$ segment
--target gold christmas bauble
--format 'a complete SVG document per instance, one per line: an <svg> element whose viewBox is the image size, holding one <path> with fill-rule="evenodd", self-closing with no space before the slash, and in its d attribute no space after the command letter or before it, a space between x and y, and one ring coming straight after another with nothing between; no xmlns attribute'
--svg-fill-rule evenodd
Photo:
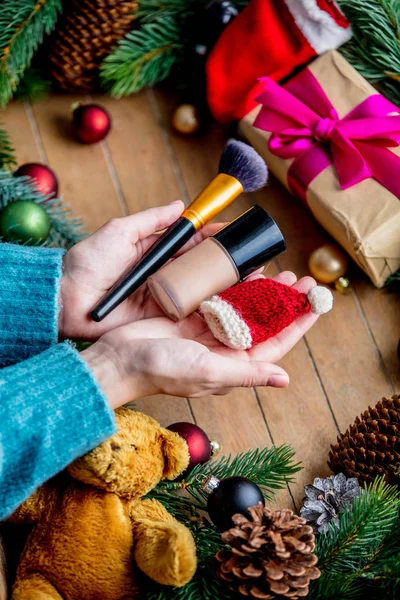
<svg viewBox="0 0 400 600"><path fill-rule="evenodd" d="M193 105L189 104L181 104L175 111L172 117L172 125L175 130L184 135L192 135L198 132L200 128L200 120L197 108Z"/></svg>
<svg viewBox="0 0 400 600"><path fill-rule="evenodd" d="M351 285L349 280L345 277L340 277L334 283L336 291L344 295L349 294L351 291Z"/></svg>
<svg viewBox="0 0 400 600"><path fill-rule="evenodd" d="M344 276L348 268L348 261L346 255L338 247L333 244L327 244L317 249L310 255L308 264L310 272L317 281L327 284L333 283L339 278Z"/></svg>
<svg viewBox="0 0 400 600"><path fill-rule="evenodd" d="M221 452L222 448L221 444L217 441L216 440L212 440L210 443L211 447L211 457L213 458L219 454Z"/></svg>

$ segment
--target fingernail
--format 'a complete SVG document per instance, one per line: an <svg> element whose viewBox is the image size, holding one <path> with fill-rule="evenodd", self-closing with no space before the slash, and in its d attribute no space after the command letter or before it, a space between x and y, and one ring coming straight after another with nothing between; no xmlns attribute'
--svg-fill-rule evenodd
<svg viewBox="0 0 400 600"><path fill-rule="evenodd" d="M180 200L177 200L170 202L170 205L180 204L183 202Z"/></svg>
<svg viewBox="0 0 400 600"><path fill-rule="evenodd" d="M274 374L276 375L271 375L269 379L268 380L268 385L274 387L286 387L289 383L289 378L287 375L281 374Z"/></svg>

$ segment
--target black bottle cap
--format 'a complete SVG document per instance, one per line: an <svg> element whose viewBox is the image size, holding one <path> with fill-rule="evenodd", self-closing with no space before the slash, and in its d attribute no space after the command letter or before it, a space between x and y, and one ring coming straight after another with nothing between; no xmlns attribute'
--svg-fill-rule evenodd
<svg viewBox="0 0 400 600"><path fill-rule="evenodd" d="M268 213L258 205L254 205L244 213L212 236L226 249L232 258L239 272L241 280L278 255L286 250L286 243L282 234L276 223Z"/></svg>

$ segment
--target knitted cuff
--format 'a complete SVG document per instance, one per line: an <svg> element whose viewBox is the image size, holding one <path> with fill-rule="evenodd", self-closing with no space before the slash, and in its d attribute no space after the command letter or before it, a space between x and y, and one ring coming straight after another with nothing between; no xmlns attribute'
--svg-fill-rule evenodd
<svg viewBox="0 0 400 600"><path fill-rule="evenodd" d="M58 298L61 275L63 250L58 249L21 246L10 244L0 243L0 365L9 365L26 359L41 352L57 342L58 330L58 317L59 311Z"/></svg>
<svg viewBox="0 0 400 600"><path fill-rule="evenodd" d="M89 451L115 432L114 414L86 364L70 343L59 344L24 362L0 370L0 520L10 514L39 486L64 468L75 459Z"/></svg>

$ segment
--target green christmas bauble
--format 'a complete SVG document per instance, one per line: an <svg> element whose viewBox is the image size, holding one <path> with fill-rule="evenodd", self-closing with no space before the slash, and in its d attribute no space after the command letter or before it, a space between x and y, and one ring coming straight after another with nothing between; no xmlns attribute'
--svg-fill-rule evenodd
<svg viewBox="0 0 400 600"><path fill-rule="evenodd" d="M46 240L50 232L51 224L49 217L44 209L33 201L22 200L9 203L0 213L0 236L3 236L7 241L23 243L29 245L34 245L42 243Z"/></svg>

